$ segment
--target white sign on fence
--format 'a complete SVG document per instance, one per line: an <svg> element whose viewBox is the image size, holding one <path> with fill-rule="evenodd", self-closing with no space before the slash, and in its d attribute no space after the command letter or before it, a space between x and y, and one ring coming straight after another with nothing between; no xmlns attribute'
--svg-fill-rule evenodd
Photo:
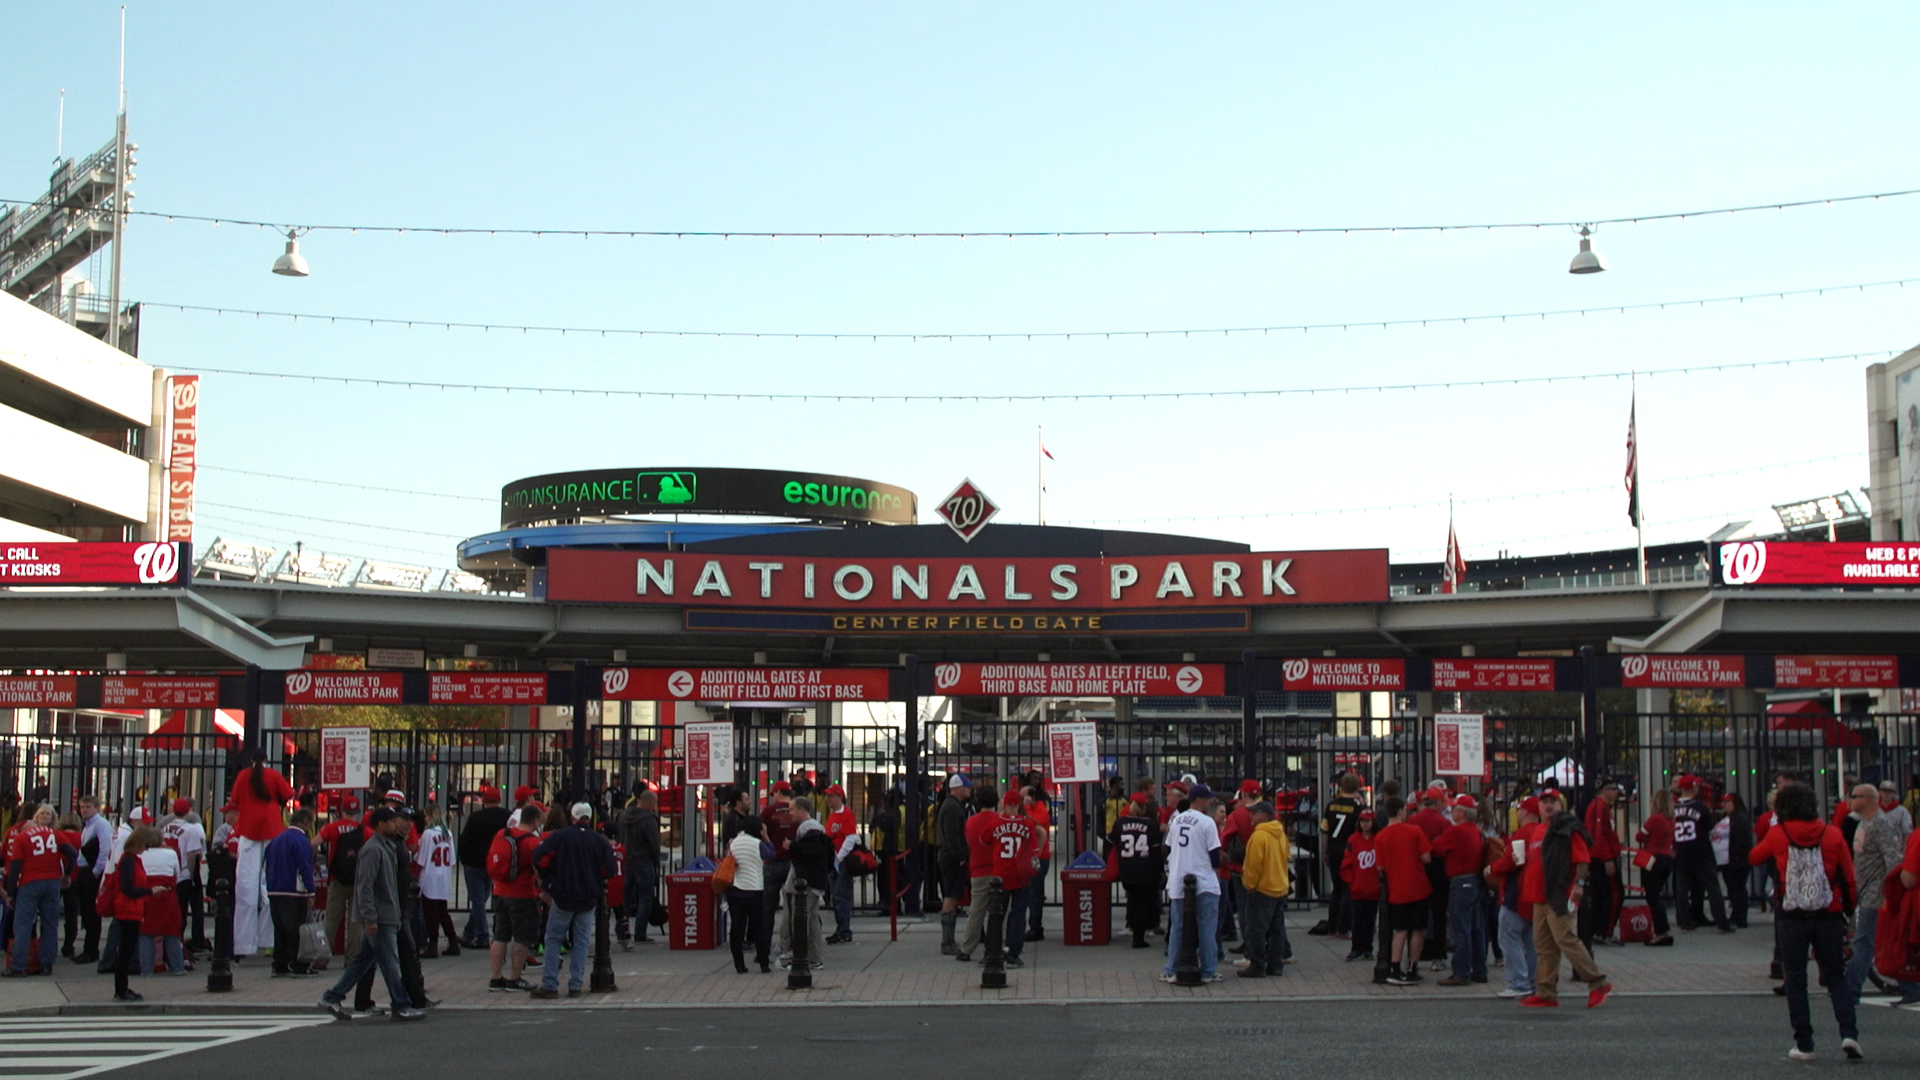
<svg viewBox="0 0 1920 1080"><path fill-rule="evenodd" d="M1056 723L1048 725L1048 740L1052 779L1057 783L1095 782L1099 780L1099 755L1096 726L1093 721Z"/></svg>
<svg viewBox="0 0 1920 1080"><path fill-rule="evenodd" d="M1485 773L1484 737L1485 729L1485 714L1442 713L1435 716L1435 772L1439 775L1461 775L1479 777Z"/></svg>
<svg viewBox="0 0 1920 1080"><path fill-rule="evenodd" d="M371 728L366 727L333 727L321 729L320 777L322 789L345 789L356 790L368 788L371 784L370 767Z"/></svg>
<svg viewBox="0 0 1920 1080"><path fill-rule="evenodd" d="M682 729L685 782L690 785L731 783L735 780L734 727L733 722L687 723Z"/></svg>

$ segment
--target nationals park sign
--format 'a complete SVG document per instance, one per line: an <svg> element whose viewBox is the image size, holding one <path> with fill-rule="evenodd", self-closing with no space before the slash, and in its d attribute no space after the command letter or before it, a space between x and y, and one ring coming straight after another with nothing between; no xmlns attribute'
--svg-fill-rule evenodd
<svg viewBox="0 0 1920 1080"><path fill-rule="evenodd" d="M545 593L548 601L707 607L922 611L1142 610L1306 604L1378 603L1388 599L1388 562L1386 549L1122 557L846 558L627 552L557 549L550 552Z"/></svg>

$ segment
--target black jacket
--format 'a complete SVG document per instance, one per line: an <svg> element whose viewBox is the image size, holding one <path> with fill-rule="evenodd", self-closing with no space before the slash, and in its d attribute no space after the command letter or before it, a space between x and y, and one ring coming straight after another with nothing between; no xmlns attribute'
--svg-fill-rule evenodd
<svg viewBox="0 0 1920 1080"><path fill-rule="evenodd" d="M1572 858L1572 840L1575 835L1585 835L1578 818L1570 812L1561 811L1550 821L1542 838L1541 854L1543 877L1548 904L1554 913L1564 916L1570 912L1570 892L1575 879L1575 869Z"/></svg>
<svg viewBox="0 0 1920 1080"><path fill-rule="evenodd" d="M659 818L655 812L637 807L628 807L622 811L616 823L617 834L625 849L629 866L651 866L658 869L661 854Z"/></svg>
<svg viewBox="0 0 1920 1080"><path fill-rule="evenodd" d="M796 836L788 851L793 871L809 888L825 892L829 887L833 864L834 848L824 829L818 827Z"/></svg>
<svg viewBox="0 0 1920 1080"><path fill-rule="evenodd" d="M470 815L460 833L456 844L458 860L462 866L485 871L488 852L494 839L506 826L508 811L497 804L484 807Z"/></svg>
<svg viewBox="0 0 1920 1080"><path fill-rule="evenodd" d="M593 910L602 894L606 881L618 872L611 845L606 838L588 827L576 824L547 834L535 849L534 861L542 887L553 899L554 904L563 910L573 912Z"/></svg>
<svg viewBox="0 0 1920 1080"><path fill-rule="evenodd" d="M966 804L960 799L950 794L943 801L938 809L937 824L939 832L939 850L964 867L968 859L968 846L965 835L965 824L968 814Z"/></svg>

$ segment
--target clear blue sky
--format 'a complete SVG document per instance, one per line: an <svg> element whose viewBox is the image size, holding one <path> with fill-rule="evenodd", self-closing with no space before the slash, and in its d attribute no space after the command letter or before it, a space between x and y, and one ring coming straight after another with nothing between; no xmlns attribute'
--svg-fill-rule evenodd
<svg viewBox="0 0 1920 1080"><path fill-rule="evenodd" d="M1910 68L1920 11L1911 5L1170 5L162 4L129 4L128 77L141 209L315 222L687 229L1072 229L1376 224L1601 217L1920 187ZM437 500L205 473L200 540L223 535L450 566L455 538L489 530L503 481L571 467L675 464L802 467L902 483L927 507L969 475L1022 521L1034 515L1034 426L1049 433L1051 521L1294 512L1425 502L1417 509L1139 525L1283 548L1389 545L1398 558L1438 558L1451 492L1468 558L1631 544L1619 481L1628 398L1626 383L1174 403L928 404L672 402L384 390L214 377L204 386L205 464L472 496ZM136 219L128 241L128 293L136 299L283 310L519 323L745 330L951 331L1256 325L1454 315L1682 299L1918 276L1920 198L1606 229L1597 238L1610 273L1567 275L1576 240L1564 230L1364 236L968 241L577 240L314 234L310 280L269 275L280 241L250 229ZM1204 339L882 343L554 337L332 326L150 311L141 356L155 364L576 386L845 392L1086 392L1366 384L1650 368L1902 349L1920 340L1911 288L1743 305L1515 323ZM1642 381L1639 401L1650 541L1698 538L1731 516L1866 483L1862 361ZM111 137L117 4L74 2L10 10L8 61L0 70L0 195L33 198L45 185L58 88L67 87L66 151L82 154ZM1485 501L1484 497L1592 487L1591 492Z"/></svg>

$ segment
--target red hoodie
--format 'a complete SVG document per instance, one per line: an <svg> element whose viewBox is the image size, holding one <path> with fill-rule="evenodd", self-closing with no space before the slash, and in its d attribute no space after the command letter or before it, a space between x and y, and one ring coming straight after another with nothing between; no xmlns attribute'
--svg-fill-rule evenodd
<svg viewBox="0 0 1920 1080"><path fill-rule="evenodd" d="M1760 866L1771 860L1782 883L1786 880L1790 844L1806 848L1817 844L1821 850L1826 872L1834 884L1832 902L1826 910L1837 913L1850 908L1856 894L1852 853L1840 830L1822 821L1795 820L1782 822L1754 847L1749 856L1751 865Z"/></svg>
<svg viewBox="0 0 1920 1080"><path fill-rule="evenodd" d="M1375 901L1380 900L1380 887L1379 870L1373 837L1362 832L1355 832L1348 840L1340 872L1343 881L1348 885L1353 899Z"/></svg>

